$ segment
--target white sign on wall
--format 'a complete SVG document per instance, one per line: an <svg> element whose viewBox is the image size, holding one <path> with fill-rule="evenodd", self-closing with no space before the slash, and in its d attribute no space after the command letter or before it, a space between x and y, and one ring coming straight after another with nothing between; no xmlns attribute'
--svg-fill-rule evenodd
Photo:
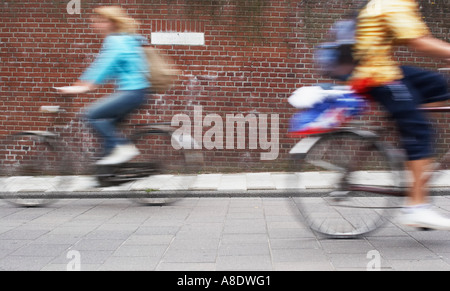
<svg viewBox="0 0 450 291"><path fill-rule="evenodd" d="M183 32L185 33L177 32L151 32L151 44L156 45L205 45L205 33Z"/></svg>

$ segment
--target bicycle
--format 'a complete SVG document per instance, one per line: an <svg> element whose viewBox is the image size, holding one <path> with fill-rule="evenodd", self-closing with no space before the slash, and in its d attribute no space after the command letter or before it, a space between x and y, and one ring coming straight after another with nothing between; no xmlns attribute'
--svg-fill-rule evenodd
<svg viewBox="0 0 450 291"><path fill-rule="evenodd" d="M202 166L203 158L201 151L195 150L194 139L187 136L182 136L175 134L175 129L168 123L157 123L125 125L129 138L136 146L140 150L141 154L130 162L118 165L104 166L96 166L94 154L97 141L90 135L82 118L70 118L65 117L69 112L59 106L42 106L39 111L54 117L51 121L54 129L42 131L22 131L11 134L1 140L0 149L0 197L14 205L28 207L43 206L55 201L55 197L62 198L69 194L91 191L93 193L107 189L113 189L120 192L128 191L139 192L132 200L145 205L160 205L174 202L179 198L148 198L148 194L157 191L148 180L155 175L179 173L181 171L197 171ZM175 150L172 144L177 143L182 150ZM140 186L126 187L140 182Z"/></svg>
<svg viewBox="0 0 450 291"><path fill-rule="evenodd" d="M374 231L384 225L400 206L401 202L406 195L407 185L409 180L408 173L404 168L405 156L403 152L387 142L381 140L378 129L361 129L362 123L355 120L342 127L335 128L330 132L311 135L304 138L291 149L290 154L294 163L294 170L299 172L304 176L320 176L326 183L311 191L299 190L306 192L294 200L305 222L313 232L332 238L351 238L363 236ZM450 149L441 159L434 164L427 177L428 181L435 179L444 171L450 169ZM421 110L430 113L435 112L450 113L450 107L425 107ZM297 186L302 188L301 184Z"/></svg>

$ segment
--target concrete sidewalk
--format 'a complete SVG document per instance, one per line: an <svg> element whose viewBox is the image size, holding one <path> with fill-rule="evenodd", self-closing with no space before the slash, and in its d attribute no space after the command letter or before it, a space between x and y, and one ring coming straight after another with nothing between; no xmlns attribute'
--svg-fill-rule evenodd
<svg viewBox="0 0 450 291"><path fill-rule="evenodd" d="M321 188L329 184L330 179L318 173L287 174L279 173L245 173L241 174L206 174L186 176L160 175L118 187L91 188L92 199L62 199L45 207L37 208L18 208L0 200L0 270L66 270L78 267L82 270L265 270L365 270L373 267L383 270L450 270L450 232L441 231L423 232L399 225L393 217L387 217L388 223L376 232L358 240L331 240L317 236L304 224L297 206L298 198L275 197L256 197L264 191L285 191L288 187L303 186L305 191ZM127 192L133 190L187 191L201 193L235 193L244 195L250 191L255 193L255 197L238 198L206 196L185 198L163 206L143 206L124 199L95 199L95 194L110 191ZM450 196L433 196L435 205L446 215L450 215ZM433 183L433 187L448 189L449 177L447 172ZM75 177L77 181L86 186L90 177ZM375 173L361 173L377 180Z"/></svg>
<svg viewBox="0 0 450 291"><path fill-rule="evenodd" d="M282 198L188 198L160 207L144 207L123 199L73 199L61 200L44 208L17 208L0 201L0 270L66 270L78 267L82 270L230 270L366 270L375 267L382 270L450 270L450 232L439 231L423 232L398 225L392 217L378 232L357 240L331 240L318 237L303 224L294 199ZM434 197L436 205L447 215L450 211L450 197Z"/></svg>

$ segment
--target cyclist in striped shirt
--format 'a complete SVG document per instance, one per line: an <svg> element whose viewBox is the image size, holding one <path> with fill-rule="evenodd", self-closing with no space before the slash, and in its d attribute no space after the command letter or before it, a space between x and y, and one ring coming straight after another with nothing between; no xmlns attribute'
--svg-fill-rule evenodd
<svg viewBox="0 0 450 291"><path fill-rule="evenodd" d="M409 194L409 198L400 220L403 224L418 227L450 230L450 219L444 217L430 208L427 189L425 184L424 173L430 166L433 154L432 141L432 128L424 115L420 110L421 104L443 101L450 98L446 80L437 73L412 67L401 66L394 60L393 51L395 45L402 44L412 48L429 56L436 57L450 61L450 44L441 40L434 38L420 15L418 3L413 0L371 0L359 14L354 54L359 63L352 74L351 81L355 90L367 93L384 107L391 115L397 124L403 146L407 154L408 159L407 164L413 175L414 181Z"/></svg>

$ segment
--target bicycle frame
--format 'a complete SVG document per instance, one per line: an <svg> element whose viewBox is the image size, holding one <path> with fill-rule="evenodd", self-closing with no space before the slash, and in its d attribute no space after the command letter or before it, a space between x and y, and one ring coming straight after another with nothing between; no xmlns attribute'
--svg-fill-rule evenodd
<svg viewBox="0 0 450 291"><path fill-rule="evenodd" d="M450 106L446 106L448 107L423 107L422 110L426 112L437 113L446 113L450 112Z"/></svg>

